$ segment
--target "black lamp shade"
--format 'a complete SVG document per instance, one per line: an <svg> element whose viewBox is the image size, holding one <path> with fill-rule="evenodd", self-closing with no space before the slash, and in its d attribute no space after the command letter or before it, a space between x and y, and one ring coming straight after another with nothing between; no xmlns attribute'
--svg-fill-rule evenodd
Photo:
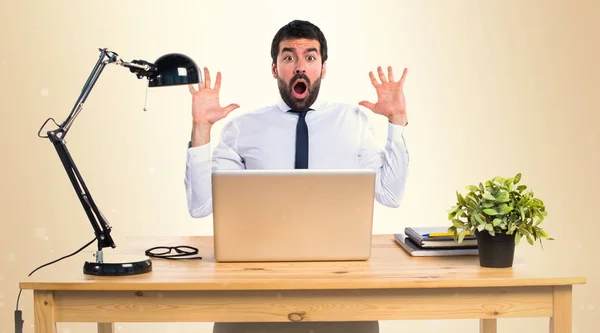
<svg viewBox="0 0 600 333"><path fill-rule="evenodd" d="M156 67L156 75L149 79L149 87L154 87L178 85L198 83L200 82L199 70L195 62L187 56L177 53L172 53L161 56L153 63Z"/></svg>

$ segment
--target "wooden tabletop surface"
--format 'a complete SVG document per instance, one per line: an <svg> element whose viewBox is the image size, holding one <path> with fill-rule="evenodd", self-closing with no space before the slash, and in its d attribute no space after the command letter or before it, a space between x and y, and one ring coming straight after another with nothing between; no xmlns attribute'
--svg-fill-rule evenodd
<svg viewBox="0 0 600 333"><path fill-rule="evenodd" d="M175 237L140 237L120 239L117 249L105 249L105 260L109 262L112 254L116 259L121 255L143 255L145 249L160 245L191 245L199 249L202 260L175 260L153 259L153 271L143 275L120 277L101 277L84 275L82 269L85 260L94 260L92 256L94 244L82 253L41 269L29 277L24 278L20 284L22 289L49 290L260 290L309 289L374 289L397 288L438 288L536 286L585 284L587 280L555 267L534 267L517 257L512 268L481 268L477 256L438 257L411 257L394 242L393 235L374 235L370 261L336 262L221 263L215 263L213 256L213 239L209 236Z"/></svg>

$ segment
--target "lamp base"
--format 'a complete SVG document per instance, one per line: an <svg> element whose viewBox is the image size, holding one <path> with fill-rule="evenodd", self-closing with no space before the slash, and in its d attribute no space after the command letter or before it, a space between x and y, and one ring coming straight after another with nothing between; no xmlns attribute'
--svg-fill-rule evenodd
<svg viewBox="0 0 600 333"><path fill-rule="evenodd" d="M87 261L84 263L83 272L88 275L103 276L126 276L144 274L152 271L152 262L149 257L141 256L133 256L109 262Z"/></svg>

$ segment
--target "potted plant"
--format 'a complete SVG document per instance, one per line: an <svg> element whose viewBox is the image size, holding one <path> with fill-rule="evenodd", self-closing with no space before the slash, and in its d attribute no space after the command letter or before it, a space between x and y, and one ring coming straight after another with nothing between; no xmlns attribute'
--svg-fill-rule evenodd
<svg viewBox="0 0 600 333"><path fill-rule="evenodd" d="M527 185L518 185L521 179L521 172L514 177L510 178L495 177L478 186L472 185L465 186L469 193L463 196L457 191L457 203L449 209L448 218L453 224L447 230L454 234L454 239L460 243L468 233L476 235L478 245L480 265L484 267L492 267L497 268L512 267L514 256L515 247L524 236L531 245L539 239L541 247L542 238L552 240L544 230L539 226L547 215L546 209L542 200L534 197L534 193L527 189Z"/></svg>

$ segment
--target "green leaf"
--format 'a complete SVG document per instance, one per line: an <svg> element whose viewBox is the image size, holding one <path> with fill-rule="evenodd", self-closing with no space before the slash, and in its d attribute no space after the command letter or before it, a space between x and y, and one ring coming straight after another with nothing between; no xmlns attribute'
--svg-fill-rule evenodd
<svg viewBox="0 0 600 333"><path fill-rule="evenodd" d="M490 224L486 224L485 228L489 233L491 236L495 236L495 234L493 226Z"/></svg>
<svg viewBox="0 0 600 333"><path fill-rule="evenodd" d="M475 210L477 206L477 203L475 201L469 200L466 205L467 208L471 210Z"/></svg>
<svg viewBox="0 0 600 333"><path fill-rule="evenodd" d="M514 184L517 184L521 179L522 175L523 174L519 173L514 177L513 183L514 181Z"/></svg>
<svg viewBox="0 0 600 333"><path fill-rule="evenodd" d="M503 220L499 218L495 218L492 223L494 227L495 227L499 226L502 222Z"/></svg>
<svg viewBox="0 0 600 333"><path fill-rule="evenodd" d="M504 203L510 201L510 199L509 192L505 190L500 190L496 196L496 201Z"/></svg>
<svg viewBox="0 0 600 333"><path fill-rule="evenodd" d="M490 216L494 216L499 214L498 213L495 209L489 208L483 210L484 213Z"/></svg>
<svg viewBox="0 0 600 333"><path fill-rule="evenodd" d="M465 205L465 201L462 195L457 191L456 190L457 200L459 205L463 206Z"/></svg>
<svg viewBox="0 0 600 333"><path fill-rule="evenodd" d="M465 223L457 219L453 219L452 222L453 226L457 228L463 228L465 227Z"/></svg>
<svg viewBox="0 0 600 333"><path fill-rule="evenodd" d="M456 233L456 229L458 229L454 226L450 226L449 228L448 226L447 232L453 233L453 237L455 241L457 240Z"/></svg>
<svg viewBox="0 0 600 333"><path fill-rule="evenodd" d="M484 230L485 226L485 224L480 224L478 225L477 226L477 230L480 232Z"/></svg>
<svg viewBox="0 0 600 333"><path fill-rule="evenodd" d="M534 243L534 241L529 233L527 233L526 236L527 240L530 245L533 245Z"/></svg>
<svg viewBox="0 0 600 333"><path fill-rule="evenodd" d="M481 193L484 193L485 191L483 184L480 182L479 185L479 189Z"/></svg>
<svg viewBox="0 0 600 333"><path fill-rule="evenodd" d="M490 208L495 206L495 202L489 201L488 202L482 203L481 206L483 208Z"/></svg>
<svg viewBox="0 0 600 333"><path fill-rule="evenodd" d="M482 219L481 215L478 213L474 213L473 216L476 221L480 224L484 224L485 222L485 217Z"/></svg>
<svg viewBox="0 0 600 333"><path fill-rule="evenodd" d="M460 243L464 240L466 233L466 229L463 229L459 235L458 242Z"/></svg>
<svg viewBox="0 0 600 333"><path fill-rule="evenodd" d="M466 189L472 192L476 192L480 189L479 188L473 185L468 185L467 184Z"/></svg>
<svg viewBox="0 0 600 333"><path fill-rule="evenodd" d="M527 190L527 186L525 185L519 185L517 188L518 191L521 192L523 192L526 188Z"/></svg>
<svg viewBox="0 0 600 333"><path fill-rule="evenodd" d="M478 200L473 195L469 194L466 196L467 200L468 200L473 203L476 204L478 203Z"/></svg>
<svg viewBox="0 0 600 333"><path fill-rule="evenodd" d="M468 219L468 222L469 220L471 226L477 225L478 223L475 218L474 215L475 214L471 214Z"/></svg>
<svg viewBox="0 0 600 333"><path fill-rule="evenodd" d="M525 220L525 213L523 208L522 207L518 207L518 210L520 214L521 218L521 220Z"/></svg>
<svg viewBox="0 0 600 333"><path fill-rule="evenodd" d="M487 200L495 201L496 199L491 193L487 192L483 193L482 197Z"/></svg>
<svg viewBox="0 0 600 333"><path fill-rule="evenodd" d="M498 207L497 215L505 215L509 213L514 209L506 204L503 204Z"/></svg>

